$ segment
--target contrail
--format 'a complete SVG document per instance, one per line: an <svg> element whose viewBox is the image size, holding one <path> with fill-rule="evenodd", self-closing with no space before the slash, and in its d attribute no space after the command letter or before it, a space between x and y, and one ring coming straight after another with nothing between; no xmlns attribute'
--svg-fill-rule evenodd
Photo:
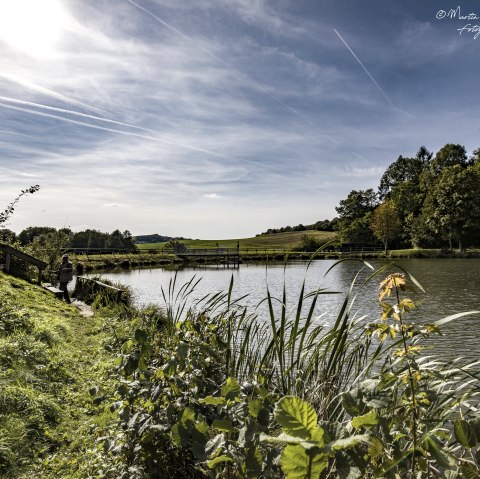
<svg viewBox="0 0 480 479"><path fill-rule="evenodd" d="M43 177L37 173L34 174L22 172L22 171L11 169L3 167L0 167L0 171L8 172L6 173L9 175L13 174L16 175L21 176L29 178L39 178Z"/></svg>
<svg viewBox="0 0 480 479"><path fill-rule="evenodd" d="M43 94L57 99L65 103L78 106L86 109L91 111L95 111L99 113L107 113L100 109L62 94L17 77L3 73L0 73L0 77L2 77L9 81L19 84L29 89Z"/></svg>
<svg viewBox="0 0 480 479"><path fill-rule="evenodd" d="M66 109L53 107L48 105L25 101L8 97L0 96L0 101L18 104L25 106L37 108L44 109L51 111L73 115L81 117L105 122L143 131L154 133L161 133L160 131L141 127L134 125L98 116L83 113L73 110Z"/></svg>
<svg viewBox="0 0 480 479"><path fill-rule="evenodd" d="M220 62L224 65L228 67L230 66L226 62L209 50L201 45L194 41L194 39L177 29L168 23L148 9L140 5L133 0L124 0L132 5L141 10L159 22L172 31L184 38L193 43L200 49Z"/></svg>
<svg viewBox="0 0 480 479"><path fill-rule="evenodd" d="M183 147L183 148L205 153L213 156L227 158L227 156L209 150L196 147L190 145L173 142L168 140L162 139L147 135L143 135L135 133L101 126L56 115L20 107L0 103L0 107L28 113L35 115L54 119L90 128L105 131L122 134L123 135L141 138L150 140L166 144Z"/></svg>
<svg viewBox="0 0 480 479"><path fill-rule="evenodd" d="M236 158L220 153L215 152L210 150L186 144L163 139L147 135L143 135L135 133L101 126L93 124L43 112L15 106L0 103L0 107L28 113L35 115L54 119L94 129L116 133L120 134L154 141L191 150L207 154L219 158L227 159L253 165L273 172L278 172L274 169L257 163L253 161L240 158Z"/></svg>
<svg viewBox="0 0 480 479"><path fill-rule="evenodd" d="M370 73L351 48L335 28L333 28L333 29L336 34L344 44L346 47L357 61L372 81L383 96L394 109L396 107L393 103Z"/></svg>
<svg viewBox="0 0 480 479"><path fill-rule="evenodd" d="M233 157L223 154L214 152L210 150L162 139L147 135L143 135L135 133L101 126L52 114L6 104L0 103L0 107L13 110L62 121L73 124L103 131L111 132L133 137L140 138L183 148L207 154L219 158L225 159L236 162L252 165L259 169L283 176L280 171L265 165L249 160L243 158ZM325 192L325 190L315 186L310 188L317 191ZM296 183L304 188L305 188L304 184L299 182L292 182L292 185Z"/></svg>
<svg viewBox="0 0 480 479"><path fill-rule="evenodd" d="M5 130L1 130L0 128L0 132L3 133L5 133L14 135L27 137L31 137L31 135L24 134L11 131Z"/></svg>
<svg viewBox="0 0 480 479"><path fill-rule="evenodd" d="M233 72L240 76L272 100L299 117L302 121L317 130L319 129L316 125L297 110L278 98L274 96L265 88L254 81L244 73L234 68L210 50L200 45L191 37L171 25L148 9L140 5L133 0L124 0L144 12L159 22L167 28L179 35L190 42ZM337 145L339 141L327 134L318 131L319 134ZM320 143L317 139L307 134L312 139Z"/></svg>

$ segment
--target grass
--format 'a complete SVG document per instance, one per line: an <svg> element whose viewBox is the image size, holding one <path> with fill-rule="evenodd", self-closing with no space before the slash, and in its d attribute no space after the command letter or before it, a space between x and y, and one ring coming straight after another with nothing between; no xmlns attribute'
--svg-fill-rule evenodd
<svg viewBox="0 0 480 479"><path fill-rule="evenodd" d="M42 288L0 273L0 477L21 479L93 477L83 470L89 466L94 471L101 468L95 461L95 436L113 422L112 412L95 409L89 390L101 379L104 385L108 386L108 373L113 367L113 354L105 348L111 334L101 313L92 318L82 318L76 308L60 301Z"/></svg>
<svg viewBox="0 0 480 479"><path fill-rule="evenodd" d="M264 235L248 238L227 239L219 240L218 239L206 240L194 239L196 240L185 240L179 241L189 248L215 248L218 243L218 247L232 248L236 248L238 242L241 250L246 249L287 249L296 244L301 242L303 236L306 235L320 241L329 241L336 238L336 232L308 230L310 231L296 231L280 233L268 235ZM141 244L137 245L139 249L143 250L163 248L166 243L152 243L150 244Z"/></svg>

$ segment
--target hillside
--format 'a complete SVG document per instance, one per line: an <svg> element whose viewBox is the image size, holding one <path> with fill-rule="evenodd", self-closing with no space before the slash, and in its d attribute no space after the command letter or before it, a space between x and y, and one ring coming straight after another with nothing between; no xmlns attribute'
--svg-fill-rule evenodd
<svg viewBox="0 0 480 479"><path fill-rule="evenodd" d="M303 236L306 235L312 237L321 242L333 240L337 237L335 232L321 231L312 231L295 231L273 234L263 234L255 237L247 238L241 238L218 240L219 239L203 240L181 240L180 242L189 248L213 248L218 245L220 247L233 248L237 247L238 242L241 249L287 249L301 242ZM162 248L166 242L157 242L159 243L142 244L136 245L141 249L155 249Z"/></svg>
<svg viewBox="0 0 480 479"><path fill-rule="evenodd" d="M156 234L151 234L149 235L142 235L134 236L133 239L136 244L141 244L156 243L167 242L173 239L177 240L178 239L185 239L182 237L173 237Z"/></svg>

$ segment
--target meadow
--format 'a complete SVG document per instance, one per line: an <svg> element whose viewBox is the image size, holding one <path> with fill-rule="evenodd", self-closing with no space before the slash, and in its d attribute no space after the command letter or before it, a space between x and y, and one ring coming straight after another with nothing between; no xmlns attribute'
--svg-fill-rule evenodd
<svg viewBox="0 0 480 479"><path fill-rule="evenodd" d="M336 232L320 231L308 230L310 231L296 231L272 234L267 235L265 234L249 238L227 239L217 240L219 239L205 240L196 239L190 240L181 240L180 242L188 248L215 248L218 243L218 247L231 248L236 248L238 243L242 251L247 249L256 250L289 249L293 246L302 243L302 238L306 235L320 242L326 242L336 239ZM156 249L160 249L164 247L166 243L154 243L150 244L138 244L137 247L141 250Z"/></svg>

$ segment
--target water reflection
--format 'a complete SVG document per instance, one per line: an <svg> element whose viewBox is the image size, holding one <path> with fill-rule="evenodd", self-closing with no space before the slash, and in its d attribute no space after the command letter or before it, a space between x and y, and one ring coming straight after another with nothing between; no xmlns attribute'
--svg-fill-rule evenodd
<svg viewBox="0 0 480 479"><path fill-rule="evenodd" d="M242 303L254 308L265 298L268 288L273 296L281 298L284 283L287 294L287 304L290 309L295 307L302 283L305 279L306 291L322 288L346 293L354 277L358 274L355 290L357 294L353 310L371 320L377 319L380 311L376 298L379 281L394 268L390 268L366 285L362 285L372 272L359 261L340 262L324 276L335 261L331 260L320 260L312 263L307 271L307 262L300 261L290 262L286 267L282 264L245 264L235 269L213 266L143 269L109 273L104 276L132 287L136 295L137 304L162 303L161 287L168 288L169 281L176 273L178 286L195 276L201 279L191 299L199 299L207 294L226 291L233 275L235 297L247 295ZM449 315L464 311L480 310L480 259L410 259L397 261L398 265L411 273L425 287L426 295L418 291L409 293L420 306L413 316L417 321L426 322L437 320ZM461 318L442 327L445 336L436 339L436 352L448 358L460 356L476 360L480 351L480 315ZM334 321L345 295L322 295L318 302L316 314L327 313L321 321L330 322ZM376 269L385 265L386 261L376 260L369 263ZM258 314L266 316L267 310L261 307Z"/></svg>

